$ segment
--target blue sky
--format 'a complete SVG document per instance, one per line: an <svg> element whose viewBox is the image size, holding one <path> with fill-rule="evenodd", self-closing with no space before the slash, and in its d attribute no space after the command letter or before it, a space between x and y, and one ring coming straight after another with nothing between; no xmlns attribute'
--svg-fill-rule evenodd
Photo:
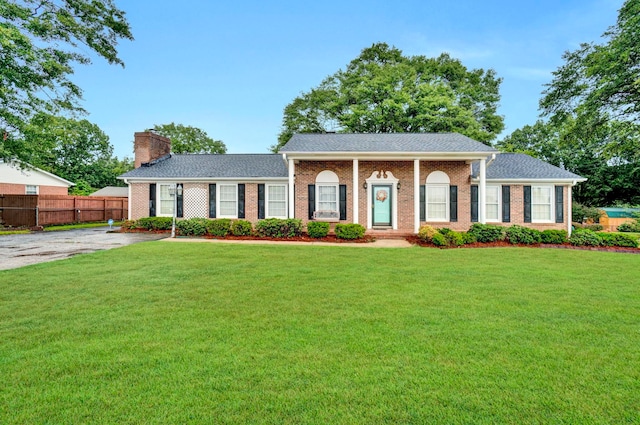
<svg viewBox="0 0 640 425"><path fill-rule="evenodd" d="M126 67L109 66L99 57L92 65L78 68L72 79L84 89L84 106L89 112L88 118L107 133L118 157L132 156L133 133L160 124L173 122L202 128L213 138L224 141L230 153L262 153L275 143L280 130L283 108L299 94L318 85L323 78L343 68L365 48L376 42L385 42L402 50L405 55L424 55L432 58L446 51L469 68L493 68L502 79L499 113L505 117L505 135L537 119L540 94L555 69L562 64L561 53L576 48L582 42L599 41L603 32L615 22L622 0L537 0L505 1L501 0L413 1L329 1L319 2L287 1L234 1L116 0L118 7L126 12L136 41L121 41L119 51Z"/></svg>

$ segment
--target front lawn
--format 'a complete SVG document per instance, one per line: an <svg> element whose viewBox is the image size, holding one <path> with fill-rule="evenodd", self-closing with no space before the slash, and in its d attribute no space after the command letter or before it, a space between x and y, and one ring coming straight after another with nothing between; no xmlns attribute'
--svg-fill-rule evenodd
<svg viewBox="0 0 640 425"><path fill-rule="evenodd" d="M0 424L48 423L266 423L277 424L416 423L479 424L508 423L638 423L640 416L640 302L639 255L551 249L390 249L339 247L170 243L159 240L0 273Z"/></svg>

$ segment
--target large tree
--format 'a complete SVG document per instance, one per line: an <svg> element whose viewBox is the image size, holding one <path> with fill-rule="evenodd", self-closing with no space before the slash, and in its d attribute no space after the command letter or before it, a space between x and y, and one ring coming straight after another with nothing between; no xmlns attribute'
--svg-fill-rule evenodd
<svg viewBox="0 0 640 425"><path fill-rule="evenodd" d="M179 154L186 153L199 153L222 154L226 153L226 146L221 140L215 140L208 136L204 130L194 127L180 124L170 123L171 124L155 125L154 128L157 133L171 139L171 144L172 152Z"/></svg>
<svg viewBox="0 0 640 425"><path fill-rule="evenodd" d="M33 116L39 113L61 114L83 111L79 104L83 90L70 80L75 65L91 63L89 54L94 53L113 64L124 65L116 50L119 39L133 39L125 14L115 6L113 0L0 0L0 135L0 158L13 157L24 160L30 160L28 152L12 150L17 145L5 142L22 138Z"/></svg>
<svg viewBox="0 0 640 425"><path fill-rule="evenodd" d="M595 132L599 126L608 126L613 122L616 128L617 137L611 139L607 146L607 154L631 163L640 161L640 0L627 0L619 11L617 22L603 34L603 44L589 43L582 44L579 49L564 54L565 63L553 73L553 79L544 92L540 104L543 115L556 122L561 122L567 117L575 118L582 128L590 128Z"/></svg>
<svg viewBox="0 0 640 425"><path fill-rule="evenodd" d="M275 152L295 133L319 132L332 131L361 133L408 132L459 132L489 145L504 128L503 117L497 114L501 79L496 77L495 71L478 69L469 70L458 60L445 53L436 58L428 58L424 56L404 56L400 50L385 43L378 43L362 51L360 55L349 63L345 70L340 70L323 80L319 86L301 94L285 107L281 132L277 144L270 148Z"/></svg>

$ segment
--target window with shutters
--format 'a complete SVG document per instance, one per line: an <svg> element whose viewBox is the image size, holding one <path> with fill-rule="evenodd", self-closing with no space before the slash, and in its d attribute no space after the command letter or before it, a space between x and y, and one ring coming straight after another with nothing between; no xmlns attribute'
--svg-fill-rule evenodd
<svg viewBox="0 0 640 425"><path fill-rule="evenodd" d="M237 218L238 212L238 189L237 184L217 184L218 196L217 195L218 202L218 218Z"/></svg>
<svg viewBox="0 0 640 425"><path fill-rule="evenodd" d="M426 222L444 222L449 221L449 209L450 181L448 175L441 171L435 171L430 173L426 180L425 192L426 210Z"/></svg>
<svg viewBox="0 0 640 425"><path fill-rule="evenodd" d="M287 185L277 185L266 185L266 218L287 218Z"/></svg>
<svg viewBox="0 0 640 425"><path fill-rule="evenodd" d="M497 186L487 185L486 188L486 221L491 222L496 222L500 221L500 198L501 186Z"/></svg>
<svg viewBox="0 0 640 425"><path fill-rule="evenodd" d="M174 201L174 197L172 195L172 191L174 184L158 184L158 191L159 209L157 215L160 216L173 216Z"/></svg>
<svg viewBox="0 0 640 425"><path fill-rule="evenodd" d="M338 177L333 171L325 170L318 174L316 178L316 211L332 211L339 212L339 181Z"/></svg>
<svg viewBox="0 0 640 425"><path fill-rule="evenodd" d="M531 197L531 212L532 222L544 223L553 222L554 218L553 197L554 191L552 186L532 186L531 189L532 196Z"/></svg>

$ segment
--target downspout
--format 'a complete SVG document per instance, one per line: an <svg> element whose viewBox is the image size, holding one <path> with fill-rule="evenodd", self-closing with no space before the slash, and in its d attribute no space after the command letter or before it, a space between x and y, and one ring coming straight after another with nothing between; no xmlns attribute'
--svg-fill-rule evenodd
<svg viewBox="0 0 640 425"><path fill-rule="evenodd" d="M127 216L127 220L131 220L132 204L132 193L131 186L126 178L122 180L125 182L123 183L127 184L128 190L128 201Z"/></svg>
<svg viewBox="0 0 640 425"><path fill-rule="evenodd" d="M578 182L574 180L570 186L568 186L567 201L567 231L568 237L570 237L572 233L572 189L577 183Z"/></svg>

